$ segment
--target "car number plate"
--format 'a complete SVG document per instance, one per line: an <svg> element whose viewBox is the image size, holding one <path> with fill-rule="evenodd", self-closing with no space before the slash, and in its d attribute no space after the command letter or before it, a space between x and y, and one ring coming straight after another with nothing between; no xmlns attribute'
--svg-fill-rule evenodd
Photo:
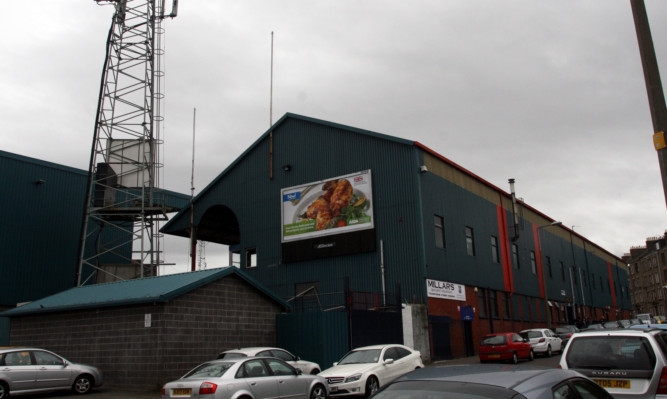
<svg viewBox="0 0 667 399"><path fill-rule="evenodd" d="M594 379L595 382L599 385L604 388L611 388L630 389L631 385L630 380L603 379Z"/></svg>
<svg viewBox="0 0 667 399"><path fill-rule="evenodd" d="M175 388L173 389L172 390L172 396L175 395L190 395L191 393L191 388Z"/></svg>
<svg viewBox="0 0 667 399"><path fill-rule="evenodd" d="M487 356L490 358L498 358L501 356L498 354L491 354Z"/></svg>

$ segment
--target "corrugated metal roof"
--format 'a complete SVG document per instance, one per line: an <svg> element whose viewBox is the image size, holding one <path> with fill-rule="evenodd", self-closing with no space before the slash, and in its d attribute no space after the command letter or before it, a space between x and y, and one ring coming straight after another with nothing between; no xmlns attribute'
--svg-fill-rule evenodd
<svg viewBox="0 0 667 399"><path fill-rule="evenodd" d="M129 280L125 281L76 287L4 312L0 313L0 317L9 317L22 315L66 311L104 307L141 304L157 302L165 302L190 292L199 287L230 275L236 275L241 278L278 303L286 309L290 309L290 305L264 287L258 282L237 268L233 267L220 268L156 277Z"/></svg>

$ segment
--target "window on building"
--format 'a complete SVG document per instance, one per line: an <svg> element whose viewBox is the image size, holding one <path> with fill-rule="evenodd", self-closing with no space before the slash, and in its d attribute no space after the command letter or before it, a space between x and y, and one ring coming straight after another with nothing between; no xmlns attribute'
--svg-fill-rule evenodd
<svg viewBox="0 0 667 399"><path fill-rule="evenodd" d="M552 270L551 260L549 256L546 256L546 262L548 273L549 278L551 278L553 277Z"/></svg>
<svg viewBox="0 0 667 399"><path fill-rule="evenodd" d="M573 264L570 269L571 279L572 277L572 283L575 285L577 285L577 279L575 266Z"/></svg>
<svg viewBox="0 0 667 399"><path fill-rule="evenodd" d="M467 254L470 256L475 256L474 237L473 229L470 227L466 226L465 229Z"/></svg>
<svg viewBox="0 0 667 399"><path fill-rule="evenodd" d="M584 273L584 269L579 269L579 276L581 279L581 284L585 285L584 286L584 288L588 287L588 284L586 284L586 274Z"/></svg>
<svg viewBox="0 0 667 399"><path fill-rule="evenodd" d="M536 256L535 251L531 251L530 253L531 269L532 274L536 274L537 270L536 261Z"/></svg>
<svg viewBox="0 0 667 399"><path fill-rule="evenodd" d="M434 215L434 226L435 240L435 244L437 248L445 248L444 220L443 217L438 215Z"/></svg>
<svg viewBox="0 0 667 399"><path fill-rule="evenodd" d="M489 312L491 317L496 319L499 317L498 314L498 307L497 302L496 291L490 290L488 290L489 302Z"/></svg>
<svg viewBox="0 0 667 399"><path fill-rule="evenodd" d="M486 302L485 294L485 290L481 288L478 288L477 294L478 304L479 317L488 317Z"/></svg>
<svg viewBox="0 0 667 399"><path fill-rule="evenodd" d="M520 320L520 318L523 308L523 304L522 297L519 295L514 295L514 298L516 298L516 305L514 315L514 320Z"/></svg>
<svg viewBox="0 0 667 399"><path fill-rule="evenodd" d="M511 251L512 249L512 262L516 269L520 269L519 257L518 248L517 244L512 244Z"/></svg>
<svg viewBox="0 0 667 399"><path fill-rule="evenodd" d="M503 317L506 321L510 319L510 314L511 298L509 293L505 292L503 294Z"/></svg>
<svg viewBox="0 0 667 399"><path fill-rule="evenodd" d="M601 292L604 292L603 279L601 275L599 278L599 280Z"/></svg>
<svg viewBox="0 0 667 399"><path fill-rule="evenodd" d="M561 261L560 260L560 265L561 277L562 281L566 281L565 275L565 271L563 262Z"/></svg>
<svg viewBox="0 0 667 399"><path fill-rule="evenodd" d="M499 263L500 261L499 257L498 242L498 238L495 236L490 236L491 245L492 263Z"/></svg>
<svg viewBox="0 0 667 399"><path fill-rule="evenodd" d="M255 248L247 248L246 251L246 266L247 268L256 267L257 265L257 249Z"/></svg>
<svg viewBox="0 0 667 399"><path fill-rule="evenodd" d="M231 248L230 246L229 257L229 264L232 266L239 268L241 267L241 253L240 249L236 248Z"/></svg>

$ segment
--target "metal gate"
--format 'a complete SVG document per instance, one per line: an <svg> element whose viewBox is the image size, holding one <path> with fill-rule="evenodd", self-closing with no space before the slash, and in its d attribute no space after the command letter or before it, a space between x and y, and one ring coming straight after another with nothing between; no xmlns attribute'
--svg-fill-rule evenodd
<svg viewBox="0 0 667 399"><path fill-rule="evenodd" d="M396 311L382 311L350 310L350 343L352 348L378 344L386 344L390 343L399 344L403 343L402 317L400 312Z"/></svg>
<svg viewBox="0 0 667 399"><path fill-rule="evenodd" d="M331 366L333 362L338 361L349 349L349 325L347 312L320 312L313 311L282 314L277 315L276 322L277 331L276 336L277 346L286 349L305 360L317 362L323 370Z"/></svg>
<svg viewBox="0 0 667 399"><path fill-rule="evenodd" d="M367 345L393 343L403 344L402 318L401 312L391 311L379 311L352 310L348 311L334 312L319 311L290 313L277 315L276 322L277 331L276 336L277 346L288 350L301 358L319 363L323 370L329 367L351 349Z"/></svg>

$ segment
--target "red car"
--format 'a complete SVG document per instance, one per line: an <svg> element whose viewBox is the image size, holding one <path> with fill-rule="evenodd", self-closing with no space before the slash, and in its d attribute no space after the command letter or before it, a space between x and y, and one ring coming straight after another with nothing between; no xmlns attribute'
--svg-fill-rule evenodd
<svg viewBox="0 0 667 399"><path fill-rule="evenodd" d="M483 363L492 361L509 360L516 365L521 357L530 360L534 360L534 353L528 340L515 333L498 333L496 334L489 334L484 337L480 345L479 352L480 363Z"/></svg>

